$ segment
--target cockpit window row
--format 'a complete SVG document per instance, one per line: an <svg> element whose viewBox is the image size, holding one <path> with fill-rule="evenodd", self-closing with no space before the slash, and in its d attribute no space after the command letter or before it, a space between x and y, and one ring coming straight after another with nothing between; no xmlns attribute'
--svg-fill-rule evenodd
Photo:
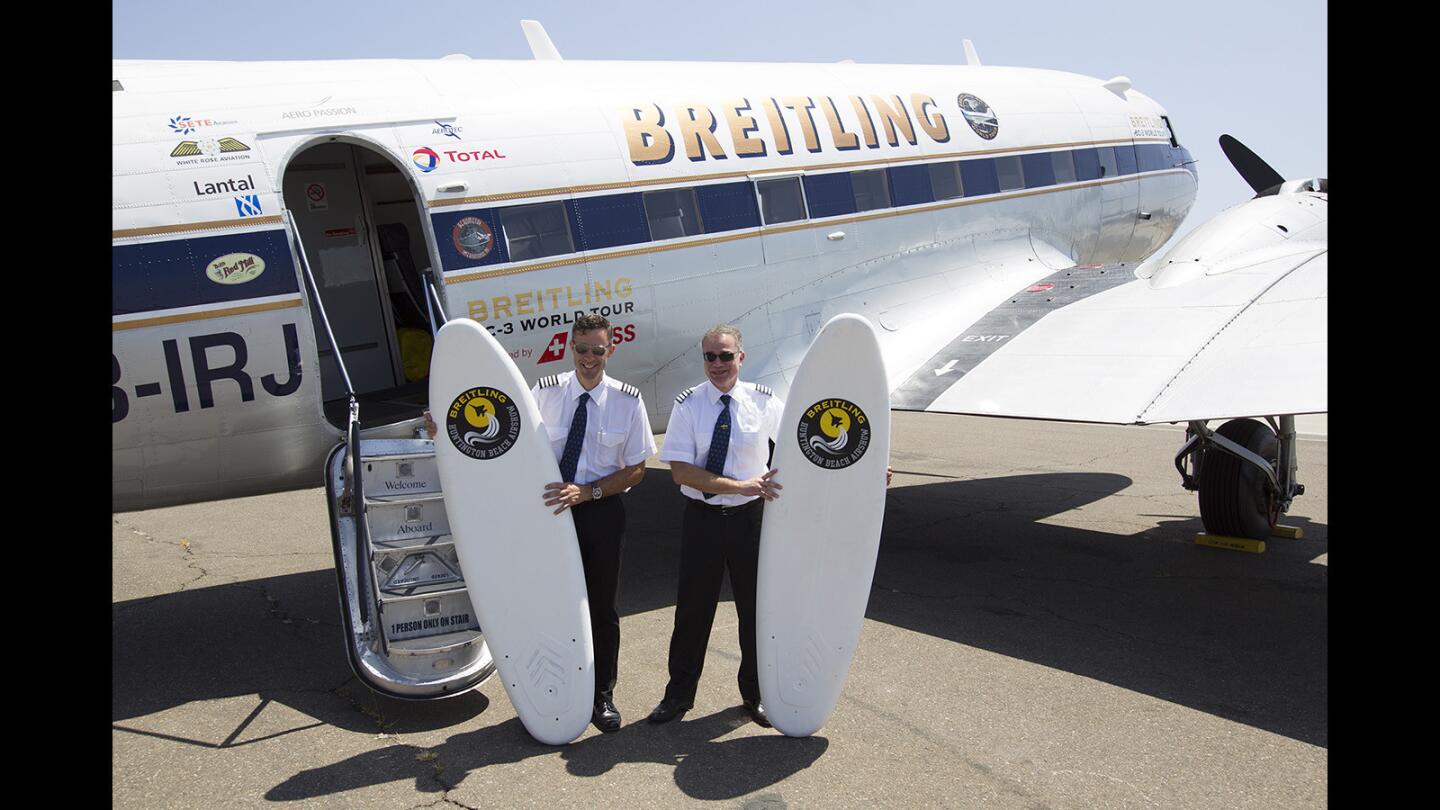
<svg viewBox="0 0 1440 810"><path fill-rule="evenodd" d="M1105 146L815 174L801 174L681 188L674 188L433 214L432 218L446 271L565 255L593 250L902 207L1108 178L1181 167L1191 160L1183 146L1148 144ZM477 220L483 221L487 236L476 243Z"/></svg>

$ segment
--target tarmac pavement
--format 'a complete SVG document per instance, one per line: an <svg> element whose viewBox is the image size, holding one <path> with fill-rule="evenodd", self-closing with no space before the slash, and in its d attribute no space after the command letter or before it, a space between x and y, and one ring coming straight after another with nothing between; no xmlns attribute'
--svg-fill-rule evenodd
<svg viewBox="0 0 1440 810"><path fill-rule="evenodd" d="M352 677L344 651L323 488L112 515L112 797L115 807L499 807L971 808L1323 807L1328 789L1328 448L1324 418L1301 420L1298 473L1307 490L1281 522L1303 528L1303 540L1271 539L1260 555L1195 546L1201 528L1195 495L1182 490L1171 460L1184 434L1176 427L1139 428L896 413L893 422L893 483L865 625L844 693L828 724L809 739L792 739L748 721L735 683L740 651L728 586L721 598L696 706L681 721L653 727L644 718L662 696L674 603L682 497L658 461L627 499L629 526L621 582L622 641L617 701L625 726L609 736L590 729L570 746L548 747L529 738L495 677L463 696L417 704L377 696Z"/></svg>

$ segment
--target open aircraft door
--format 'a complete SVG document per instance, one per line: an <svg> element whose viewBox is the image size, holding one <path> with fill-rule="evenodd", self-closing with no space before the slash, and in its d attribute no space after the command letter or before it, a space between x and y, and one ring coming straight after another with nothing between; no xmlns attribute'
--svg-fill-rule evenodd
<svg viewBox="0 0 1440 810"><path fill-rule="evenodd" d="M420 410L427 404L429 339L444 317L441 299L414 259L430 253L416 194L390 158L359 143L325 142L303 149L284 170L283 187L288 207L283 215L308 299L324 381L327 417L344 431L344 439L329 452L324 471L347 656L357 677L372 690L398 698L427 699L463 693L492 675L496 667L474 614L452 540L431 441L418 436ZM425 335L423 366L407 369L400 342L407 329Z"/></svg>

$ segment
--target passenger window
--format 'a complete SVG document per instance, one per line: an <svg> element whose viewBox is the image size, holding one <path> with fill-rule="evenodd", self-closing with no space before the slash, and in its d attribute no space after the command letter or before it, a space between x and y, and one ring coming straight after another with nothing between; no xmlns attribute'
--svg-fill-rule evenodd
<svg viewBox="0 0 1440 810"><path fill-rule="evenodd" d="M1055 182L1059 184L1075 182L1077 178L1074 158L1071 152L1067 151L1051 152L1054 170Z"/></svg>
<svg viewBox="0 0 1440 810"><path fill-rule="evenodd" d="M1101 166L1101 178L1107 178L1118 176L1119 172L1114 150L1113 147L1106 146L1098 148Z"/></svg>
<svg viewBox="0 0 1440 810"><path fill-rule="evenodd" d="M800 184L798 176L771 180L757 181L761 202L762 223L772 224L805 219L806 215Z"/></svg>
<svg viewBox="0 0 1440 810"><path fill-rule="evenodd" d="M704 233L694 189L671 189L644 193L643 197L652 239L668 239Z"/></svg>
<svg viewBox="0 0 1440 810"><path fill-rule="evenodd" d="M930 178L935 200L958 198L963 196L963 186L958 162L947 162L930 165Z"/></svg>
<svg viewBox="0 0 1440 810"><path fill-rule="evenodd" d="M855 211L861 211L890 208L890 197L884 169L854 172L851 176L854 191Z"/></svg>
<svg viewBox="0 0 1440 810"><path fill-rule="evenodd" d="M512 262L575 252L564 205L558 202L508 207L501 210L501 218L510 258Z"/></svg>
<svg viewBox="0 0 1440 810"><path fill-rule="evenodd" d="M996 157L995 162L1001 192L1005 191L1024 188L1024 179L1020 157Z"/></svg>

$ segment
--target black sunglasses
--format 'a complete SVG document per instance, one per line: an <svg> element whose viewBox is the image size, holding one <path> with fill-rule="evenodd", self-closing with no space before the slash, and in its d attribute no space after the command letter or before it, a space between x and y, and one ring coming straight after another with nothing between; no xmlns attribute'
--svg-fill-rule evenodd
<svg viewBox="0 0 1440 810"><path fill-rule="evenodd" d="M576 352L582 355L589 353L597 357L605 355L608 351L608 345L588 345L572 341L572 346Z"/></svg>
<svg viewBox="0 0 1440 810"><path fill-rule="evenodd" d="M737 357L736 353L727 351L719 353L707 352L703 353L704 359L708 362L713 362L718 359L724 362L731 362Z"/></svg>

